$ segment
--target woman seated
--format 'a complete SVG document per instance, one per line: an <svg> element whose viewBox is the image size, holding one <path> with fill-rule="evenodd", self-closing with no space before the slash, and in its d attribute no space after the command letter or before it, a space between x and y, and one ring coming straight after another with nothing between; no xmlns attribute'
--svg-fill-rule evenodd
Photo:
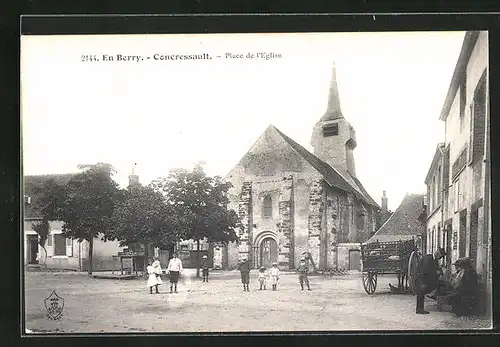
<svg viewBox="0 0 500 347"><path fill-rule="evenodd" d="M452 307L452 311L458 316L466 316L474 314L477 305L478 297L478 285L477 274L469 258L459 258L454 264L456 268L456 274L451 278L451 282L443 281L434 295L444 297L446 303L450 304Z"/></svg>

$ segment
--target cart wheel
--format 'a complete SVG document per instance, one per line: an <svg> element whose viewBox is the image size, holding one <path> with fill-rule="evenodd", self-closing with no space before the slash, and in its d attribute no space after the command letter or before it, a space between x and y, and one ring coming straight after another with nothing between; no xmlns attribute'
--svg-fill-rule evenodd
<svg viewBox="0 0 500 347"><path fill-rule="evenodd" d="M374 293L376 289L377 283L377 273L375 272L367 272L362 274L363 278L363 285L366 292L366 293L370 295Z"/></svg>
<svg viewBox="0 0 500 347"><path fill-rule="evenodd" d="M420 260L420 257L418 252L417 251L413 251L410 256L409 259L408 268L408 272L407 274L410 287L411 290L413 294L416 294L416 289L415 287L417 271Z"/></svg>

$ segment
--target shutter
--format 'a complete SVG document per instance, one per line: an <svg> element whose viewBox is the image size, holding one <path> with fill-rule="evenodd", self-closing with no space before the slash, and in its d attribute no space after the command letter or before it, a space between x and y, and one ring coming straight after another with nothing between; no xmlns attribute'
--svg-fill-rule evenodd
<svg viewBox="0 0 500 347"><path fill-rule="evenodd" d="M66 238L66 255L70 257L74 256L73 255L73 242L72 238Z"/></svg>
<svg viewBox="0 0 500 347"><path fill-rule="evenodd" d="M474 148L476 147L474 143L474 128L476 127L475 120L476 122L475 116L475 112L474 107L475 101L474 98L470 106L470 110L469 114L470 118L470 130L469 151L469 156L468 161L469 165L471 164L473 160L473 156Z"/></svg>
<svg viewBox="0 0 500 347"><path fill-rule="evenodd" d="M54 245L53 234L49 232L46 243L47 256L52 256L54 255L54 251L53 243Z"/></svg>

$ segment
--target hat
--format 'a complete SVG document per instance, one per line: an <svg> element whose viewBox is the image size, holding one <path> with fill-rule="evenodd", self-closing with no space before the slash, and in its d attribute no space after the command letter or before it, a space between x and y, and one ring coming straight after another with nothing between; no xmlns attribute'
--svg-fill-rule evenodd
<svg viewBox="0 0 500 347"><path fill-rule="evenodd" d="M447 254L444 248L439 248L436 252L439 256L443 257L447 255Z"/></svg>
<svg viewBox="0 0 500 347"><path fill-rule="evenodd" d="M305 257L303 257L299 260L304 261L306 260Z"/></svg>
<svg viewBox="0 0 500 347"><path fill-rule="evenodd" d="M203 255L202 259L203 258L207 258L207 255Z"/></svg>
<svg viewBox="0 0 500 347"><path fill-rule="evenodd" d="M459 266L470 265L471 263L471 262L470 258L466 257L463 257L458 259L452 264L455 265Z"/></svg>
<svg viewBox="0 0 500 347"><path fill-rule="evenodd" d="M275 262L273 262L272 265L277 265L277 263Z"/></svg>

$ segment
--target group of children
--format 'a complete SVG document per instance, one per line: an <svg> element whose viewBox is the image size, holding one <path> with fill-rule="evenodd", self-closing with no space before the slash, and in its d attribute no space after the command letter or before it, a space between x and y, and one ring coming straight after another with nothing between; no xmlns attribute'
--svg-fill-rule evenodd
<svg viewBox="0 0 500 347"><path fill-rule="evenodd" d="M260 287L259 290L266 290L266 285L269 277L272 286L272 290L276 291L279 280L280 272L275 261L268 271L264 266L259 269L258 279ZM153 288L155 288L157 294L159 294L158 286L162 284L161 276L162 272L161 266L159 261L156 257L154 260L149 260L147 268L148 277L147 286L150 290L150 294L153 294ZM177 292L177 284L179 276L182 270L182 263L175 253L170 261L167 269L170 279L170 293ZM239 265L244 291L249 291L249 286L251 265L248 259L244 259ZM298 269L299 277L299 282L301 286L301 290L304 290L304 283L306 284L307 290L311 290L308 278L308 266L304 257L302 258ZM204 254L201 266L203 277L203 282L208 282L209 266L208 258Z"/></svg>
<svg viewBox="0 0 500 347"><path fill-rule="evenodd" d="M161 276L162 272L161 266L159 261L156 257L153 262L152 258L148 262L147 271L148 275L147 286L150 290L150 294L153 294L153 286L155 289L157 294L159 294L158 286L162 284ZM172 258L169 262L167 272L169 274L170 284L170 293L177 293L177 285L179 276L183 269L181 260L178 258L176 253L174 253Z"/></svg>
<svg viewBox="0 0 500 347"><path fill-rule="evenodd" d="M260 286L259 290L266 289L266 284L269 277L272 285L272 290L275 291L277 290L277 286L279 281L280 271L277 266L275 261L269 271L264 267L259 268L258 280ZM250 263L247 258L240 263L239 268L244 289L244 291L249 291L250 267ZM305 258L302 258L298 269L299 277L299 282L301 286L301 290L304 290L304 282L306 285L308 290L311 290L308 278L308 266L306 262Z"/></svg>

